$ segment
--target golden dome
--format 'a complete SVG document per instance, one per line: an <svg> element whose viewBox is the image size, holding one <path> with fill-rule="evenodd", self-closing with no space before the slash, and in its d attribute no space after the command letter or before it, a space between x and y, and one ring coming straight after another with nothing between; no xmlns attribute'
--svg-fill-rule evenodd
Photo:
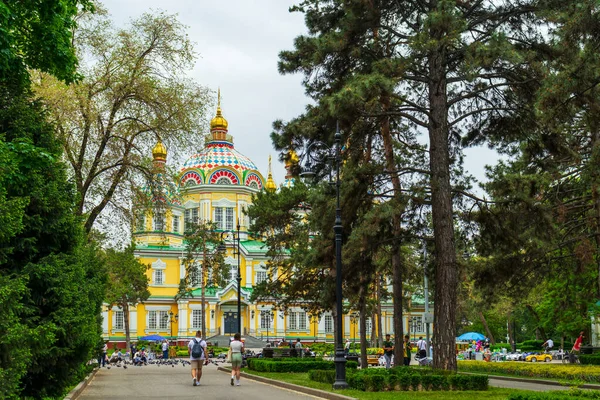
<svg viewBox="0 0 600 400"><path fill-rule="evenodd" d="M297 153L292 149L290 150L289 150L286 158L285 167L288 168L294 165L298 164L299 160Z"/></svg>
<svg viewBox="0 0 600 400"><path fill-rule="evenodd" d="M265 187L267 191L271 191L272 192L277 190L277 186L274 180L272 175L271 160L271 155L269 155L269 167L267 181Z"/></svg>
<svg viewBox="0 0 600 400"><path fill-rule="evenodd" d="M167 154L167 150L163 143L159 140L152 150L153 159L155 160L162 161L166 161Z"/></svg>
<svg viewBox="0 0 600 400"><path fill-rule="evenodd" d="M222 112L220 105L220 88L218 91L218 103L216 115L211 121L210 124L211 131L214 130L227 130L228 126L228 124L227 120L223 117Z"/></svg>

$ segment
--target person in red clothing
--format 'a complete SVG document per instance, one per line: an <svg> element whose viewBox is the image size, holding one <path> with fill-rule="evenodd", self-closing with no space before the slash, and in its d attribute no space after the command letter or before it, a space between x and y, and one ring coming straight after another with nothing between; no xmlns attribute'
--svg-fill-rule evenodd
<svg viewBox="0 0 600 400"><path fill-rule="evenodd" d="M579 336L576 340L573 346L572 351L575 351L579 352L581 348L584 336L584 333L585 332L581 331Z"/></svg>

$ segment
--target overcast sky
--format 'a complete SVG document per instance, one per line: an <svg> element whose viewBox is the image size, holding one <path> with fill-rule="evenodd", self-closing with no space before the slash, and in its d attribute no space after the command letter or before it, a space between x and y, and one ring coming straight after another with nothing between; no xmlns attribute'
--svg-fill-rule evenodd
<svg viewBox="0 0 600 400"><path fill-rule="evenodd" d="M273 155L273 173L277 184L281 183L285 173L283 165L279 163L270 139L273 121L277 119L288 120L302 113L309 100L304 94L300 75L280 75L277 70L278 52L293 49L293 38L306 32L302 13L289 13L288 8L299 1L291 0L221 0L217 1L195 0L105 0L103 2L118 27L124 27L128 21L151 9L162 10L178 15L180 21L189 27L189 36L196 44L196 50L200 56L191 75L197 82L214 90L221 89L223 115L229 121L229 133L234 136L236 149L253 160L266 179L269 153ZM467 149L466 170L480 179L484 179L483 164L497 160L496 153L486 148Z"/></svg>

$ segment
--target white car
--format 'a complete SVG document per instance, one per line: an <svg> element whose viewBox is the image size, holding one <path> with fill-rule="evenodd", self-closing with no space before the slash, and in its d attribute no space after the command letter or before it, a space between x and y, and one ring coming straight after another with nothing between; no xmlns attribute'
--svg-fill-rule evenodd
<svg viewBox="0 0 600 400"><path fill-rule="evenodd" d="M506 359L506 361L523 361L525 357L524 353L516 352L515 353L511 353L507 354Z"/></svg>

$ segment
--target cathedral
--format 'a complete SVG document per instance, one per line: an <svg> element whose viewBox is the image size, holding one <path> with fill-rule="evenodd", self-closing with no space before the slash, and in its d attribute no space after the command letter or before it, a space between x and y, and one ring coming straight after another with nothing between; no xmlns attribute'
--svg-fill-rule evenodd
<svg viewBox="0 0 600 400"><path fill-rule="evenodd" d="M228 122L223 116L219 101L215 117L210 121L210 133L205 140L205 147L187 160L179 171L175 182L169 182L164 171L167 161L167 149L161 142L157 143L152 152L154 166L158 173L154 177L162 180L162 203L167 206L163 213L149 212L138 217L132 232L136 246L135 256L150 267L147 272L151 297L143 303L131 306L129 314L131 340L150 335L159 335L165 338L182 341L191 338L202 326L202 306L199 287L193 287L192 296L176 300L180 282L186 276L184 234L188 222L209 220L215 223L219 232L228 233L230 239L225 241L224 256L229 274L228 284L218 288L206 287L204 313L206 337L231 336L236 332L239 317L243 336L268 341L292 340L299 338L304 341L333 341L333 317L330 311L314 317L300 307L287 309L285 313L274 304L254 303L249 300L254 286L267 278L267 250L265 244L248 234L250 222L244 211L250 204L252 195L262 190L277 190L271 171L271 162L266 180L253 162L235 148L233 135L229 134ZM112 342L123 342L125 338L123 311L117 306L103 309L103 337ZM344 338L358 339L358 319L351 314L344 317ZM393 333L392 303L383 305L382 332ZM287 164L287 176L281 186L290 186L294 184L291 165ZM240 271L240 298L238 299L238 267ZM371 323L368 319L367 334L371 332ZM420 320L419 329L424 333L424 325ZM412 328L407 318L408 331ZM238 316L238 301L241 312ZM197 261L202 262L202 254Z"/></svg>

